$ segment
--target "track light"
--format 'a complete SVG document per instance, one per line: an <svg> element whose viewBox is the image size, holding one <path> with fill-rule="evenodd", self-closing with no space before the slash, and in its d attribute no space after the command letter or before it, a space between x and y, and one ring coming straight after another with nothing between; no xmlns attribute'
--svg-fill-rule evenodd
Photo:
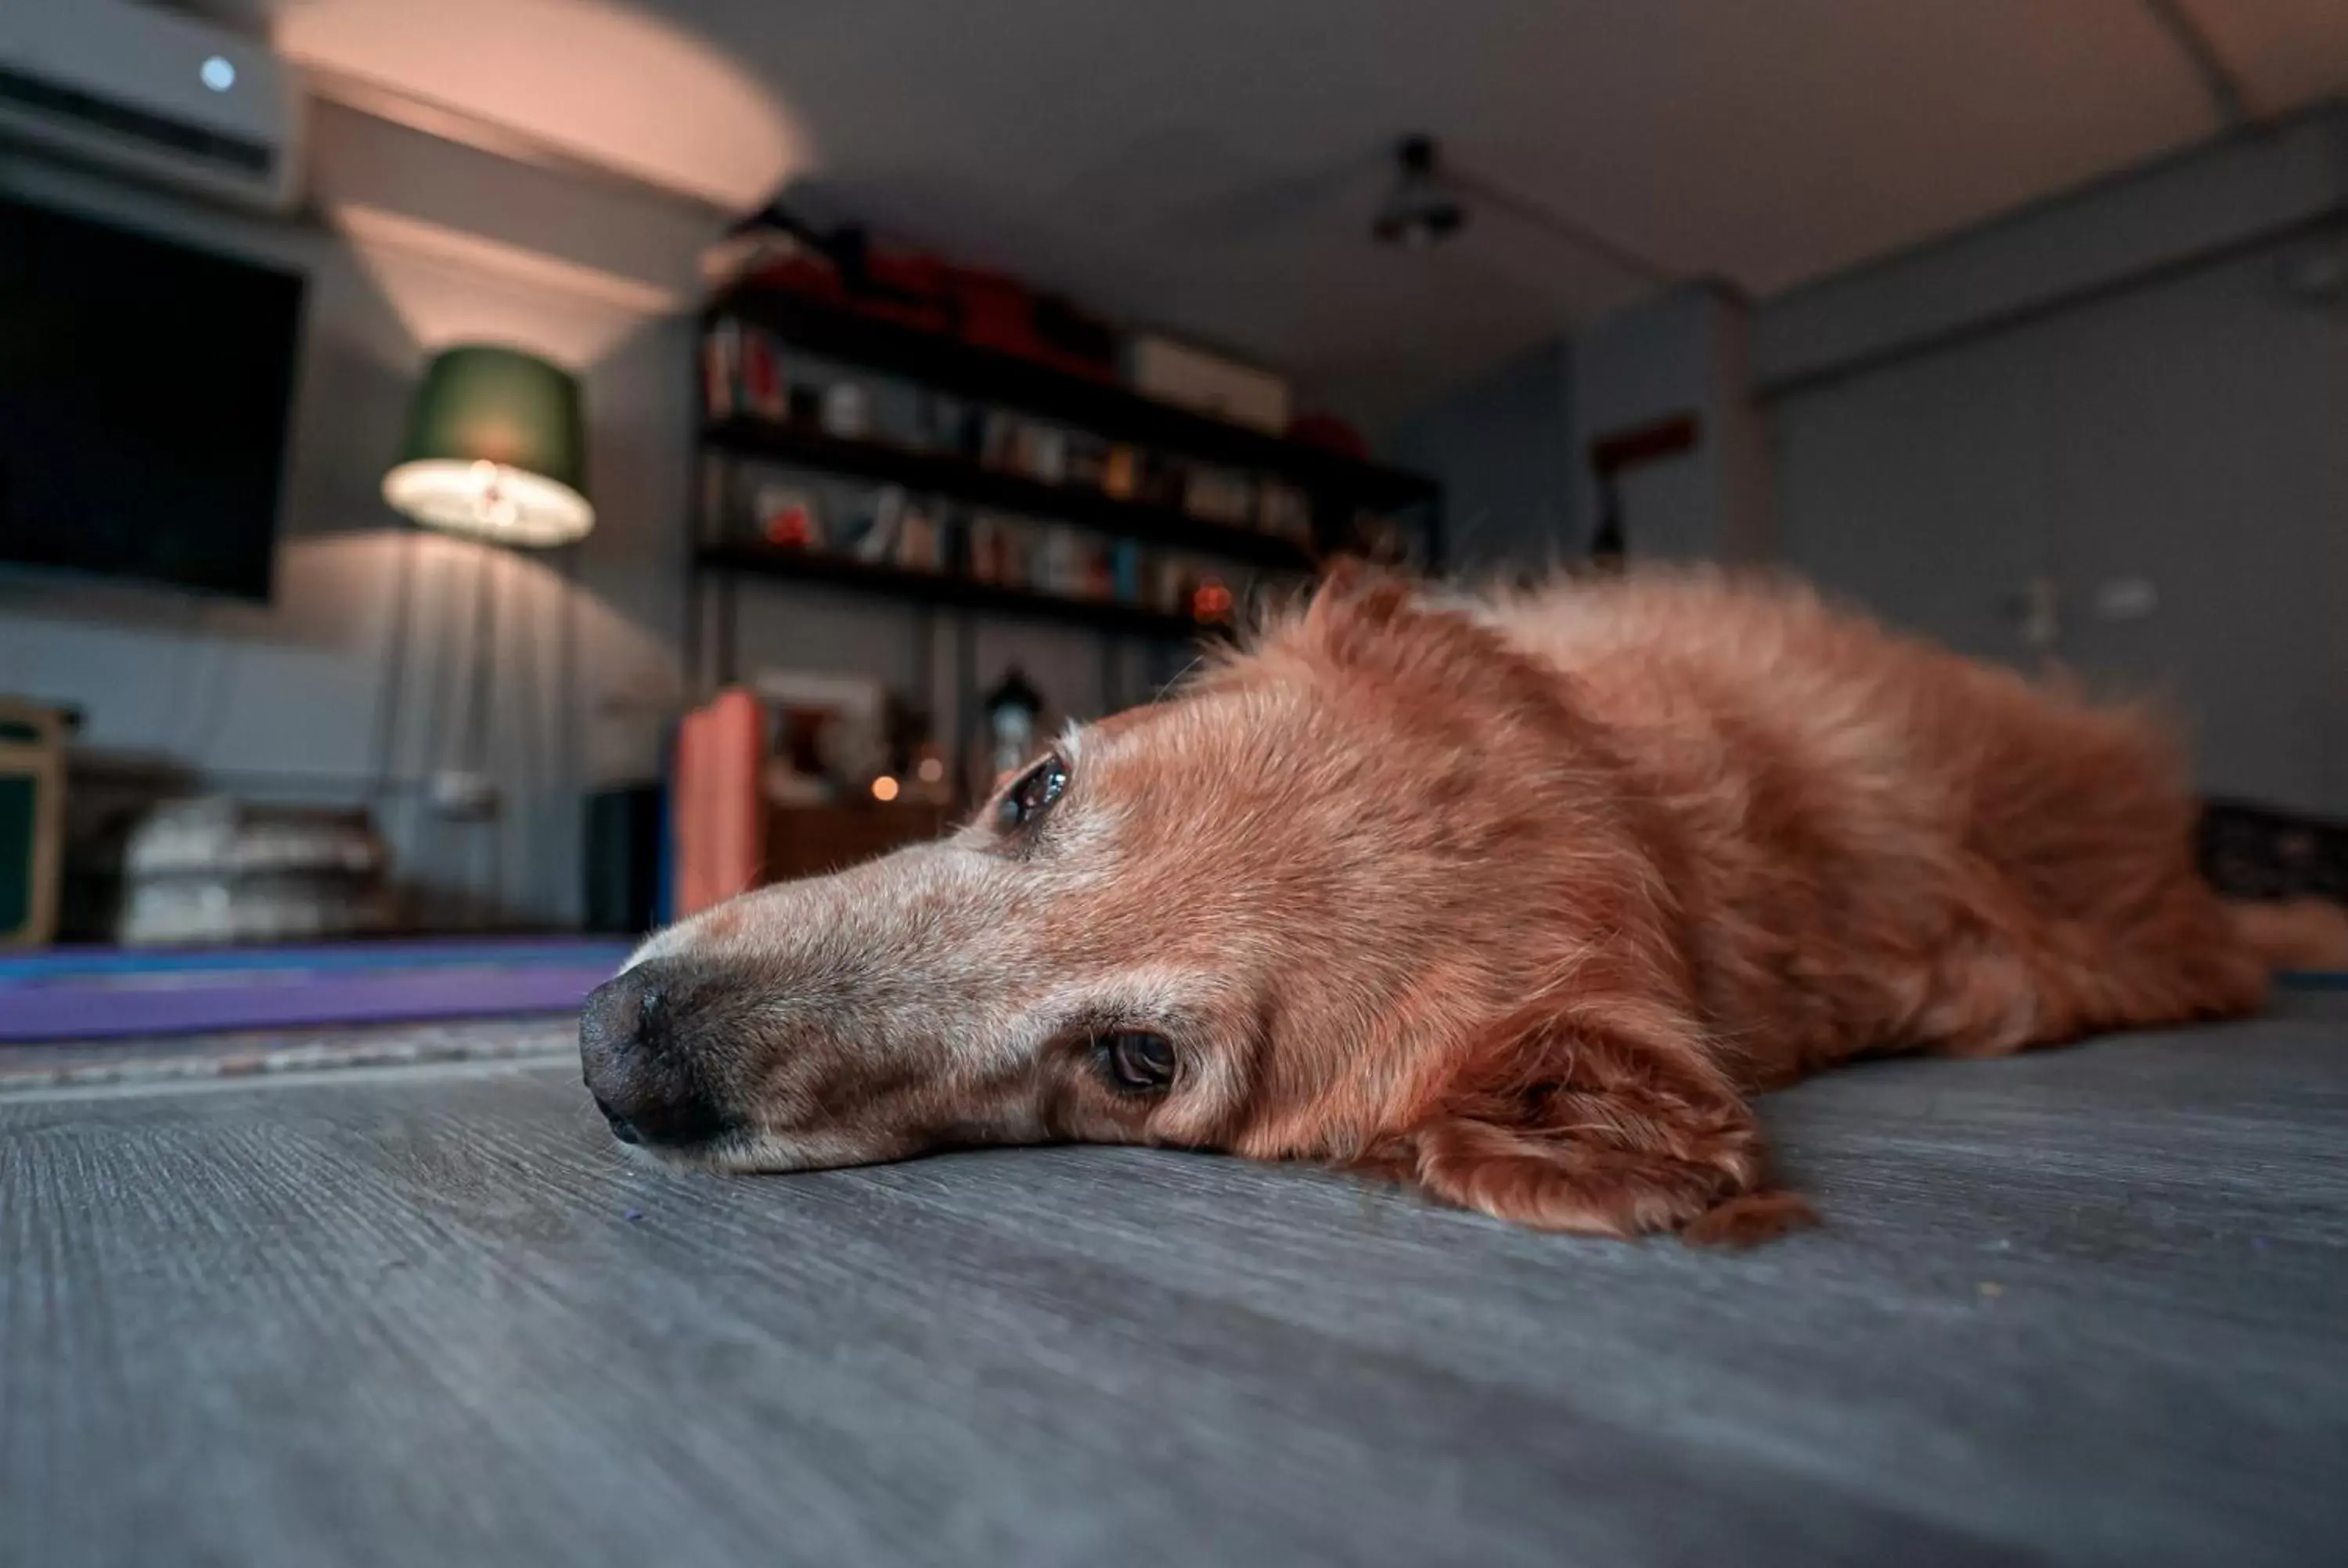
<svg viewBox="0 0 2348 1568"><path fill-rule="evenodd" d="M1497 181L1442 160L1435 138L1420 132L1403 138L1396 146L1397 178L1372 220L1372 236L1378 243L1416 250L1430 249L1456 236L1468 224L1472 203L1603 261L1614 268L1661 287L1681 281L1678 271Z"/></svg>
<svg viewBox="0 0 2348 1568"><path fill-rule="evenodd" d="M1415 249L1429 249L1456 234L1467 224L1468 208L1439 169L1437 145L1433 138L1422 134L1406 137L1397 147L1398 171L1395 184L1380 205L1372 226L1373 236L1378 242Z"/></svg>

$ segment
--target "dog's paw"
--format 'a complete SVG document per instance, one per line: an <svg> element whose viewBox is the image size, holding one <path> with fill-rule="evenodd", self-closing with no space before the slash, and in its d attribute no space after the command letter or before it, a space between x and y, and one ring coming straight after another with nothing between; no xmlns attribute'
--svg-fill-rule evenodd
<svg viewBox="0 0 2348 1568"><path fill-rule="evenodd" d="M1683 1241L1692 1245L1748 1246L1820 1223L1815 1210L1800 1196L1780 1190L1748 1194L1728 1199L1694 1218L1678 1232Z"/></svg>

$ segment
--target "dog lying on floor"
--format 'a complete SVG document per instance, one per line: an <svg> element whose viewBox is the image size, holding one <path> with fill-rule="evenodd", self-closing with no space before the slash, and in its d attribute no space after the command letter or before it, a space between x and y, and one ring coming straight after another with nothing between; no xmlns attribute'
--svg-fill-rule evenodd
<svg viewBox="0 0 2348 1568"><path fill-rule="evenodd" d="M2158 729L1883 630L1796 589L1673 573L1472 600L1342 567L1306 605L1159 702L1071 731L955 834L831 876L751 892L657 934L582 1012L584 1079L618 1137L680 1163L717 1170L788 1170L890 1160L938 1145L1061 1141L1149 1143L1336 1163L1400 1180L1437 1199L1536 1227L1615 1236L1676 1228L1694 1239L1751 1240L1807 1217L1799 1199L1774 1188L1751 1095L1840 1061L1896 1050L1991 1057L2106 1030L2253 1011L2276 958L2311 939L2305 912L2227 907L2196 874L2191 806Z"/></svg>

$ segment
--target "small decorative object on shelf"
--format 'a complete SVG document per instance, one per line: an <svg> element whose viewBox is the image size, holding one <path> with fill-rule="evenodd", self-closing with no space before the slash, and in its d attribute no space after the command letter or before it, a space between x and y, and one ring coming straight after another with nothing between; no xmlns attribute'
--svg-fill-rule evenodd
<svg viewBox="0 0 2348 1568"><path fill-rule="evenodd" d="M974 581L1013 588L1025 588L1036 583L1036 559L1042 530L1035 525L1025 520L983 512L973 517L969 525L968 570Z"/></svg>
<svg viewBox="0 0 2348 1568"><path fill-rule="evenodd" d="M908 569L933 573L945 569L945 537L942 524L925 507L909 501L901 507L898 518L894 563Z"/></svg>
<svg viewBox="0 0 2348 1568"><path fill-rule="evenodd" d="M1228 624L1234 617L1235 600L1231 589L1219 578L1210 575L1200 579L1191 592L1191 614L1202 625Z"/></svg>
<svg viewBox="0 0 2348 1568"><path fill-rule="evenodd" d="M932 393L921 398L918 446L936 452L969 456L972 444L971 419L975 410L962 400L948 394Z"/></svg>
<svg viewBox="0 0 2348 1568"><path fill-rule="evenodd" d="M839 381L825 388L821 395L821 426L827 434L844 439L861 439L869 433L870 422L870 402L864 388L852 381Z"/></svg>
<svg viewBox="0 0 2348 1568"><path fill-rule="evenodd" d="M1290 541L1307 550L1313 541L1311 497L1296 487L1277 480L1266 480L1258 497L1258 523L1263 532Z"/></svg>
<svg viewBox="0 0 2348 1568"><path fill-rule="evenodd" d="M1245 475L1227 469L1204 465L1191 467L1185 477L1183 508L1193 517L1225 525L1245 526L1255 506L1255 486Z"/></svg>
<svg viewBox="0 0 2348 1568"><path fill-rule="evenodd" d="M1045 700L1015 665L983 701L987 722L987 779L997 779L1029 761L1036 748Z"/></svg>
<svg viewBox="0 0 2348 1568"><path fill-rule="evenodd" d="M789 415L788 386L779 349L767 333L753 330L741 333L741 370L742 405L747 412L764 419L781 420Z"/></svg>
<svg viewBox="0 0 2348 1568"><path fill-rule="evenodd" d="M1028 476L1040 483L1057 486L1067 479L1067 433L1050 425L1028 423L1022 425L1021 467Z"/></svg>
<svg viewBox="0 0 2348 1568"><path fill-rule="evenodd" d="M703 342L703 399L705 416L724 420L739 411L736 393L741 373L741 357L744 329L739 322L729 318L716 323L705 332Z"/></svg>
<svg viewBox="0 0 2348 1568"><path fill-rule="evenodd" d="M933 438L926 393L917 386L898 377L877 377L867 387L869 408L864 440L909 452L936 452L952 450Z"/></svg>
<svg viewBox="0 0 2348 1568"><path fill-rule="evenodd" d="M837 551L865 562L880 563L892 559L897 548L901 518L909 498L901 487L891 486L864 493L862 503L851 511L836 538Z"/></svg>
<svg viewBox="0 0 2348 1568"><path fill-rule="evenodd" d="M816 498L808 491L795 485L771 483L760 486L756 497L756 524L758 536L768 544L782 548L808 549L822 548L826 539Z"/></svg>
<svg viewBox="0 0 2348 1568"><path fill-rule="evenodd" d="M1117 499L1130 501L1138 497L1141 481L1141 455L1134 446L1120 444L1110 446L1105 456L1100 485L1104 493Z"/></svg>
<svg viewBox="0 0 2348 1568"><path fill-rule="evenodd" d="M1069 487L1091 490L1105 490L1105 473L1109 446L1100 438L1081 431L1066 432L1066 451L1063 478Z"/></svg>

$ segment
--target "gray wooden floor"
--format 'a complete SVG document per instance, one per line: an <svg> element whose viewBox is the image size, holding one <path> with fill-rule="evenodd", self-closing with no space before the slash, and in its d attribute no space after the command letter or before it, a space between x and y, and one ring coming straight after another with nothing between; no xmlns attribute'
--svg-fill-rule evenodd
<svg viewBox="0 0 2348 1568"><path fill-rule="evenodd" d="M1316 1173L1130 1150L1010 1151L791 1179L672 1178L623 1163L585 1105L573 1066L354 1070L254 1085L26 1093L0 1102L0 1558L14 1563L763 1563L1289 1562L1591 1564L2053 1562L2248 1565L2348 1562L2348 996L2299 996L2274 1020L1983 1064L1893 1062L1828 1077L1771 1103L1789 1169L1826 1210L1827 1229L1742 1256L1538 1237Z"/></svg>

